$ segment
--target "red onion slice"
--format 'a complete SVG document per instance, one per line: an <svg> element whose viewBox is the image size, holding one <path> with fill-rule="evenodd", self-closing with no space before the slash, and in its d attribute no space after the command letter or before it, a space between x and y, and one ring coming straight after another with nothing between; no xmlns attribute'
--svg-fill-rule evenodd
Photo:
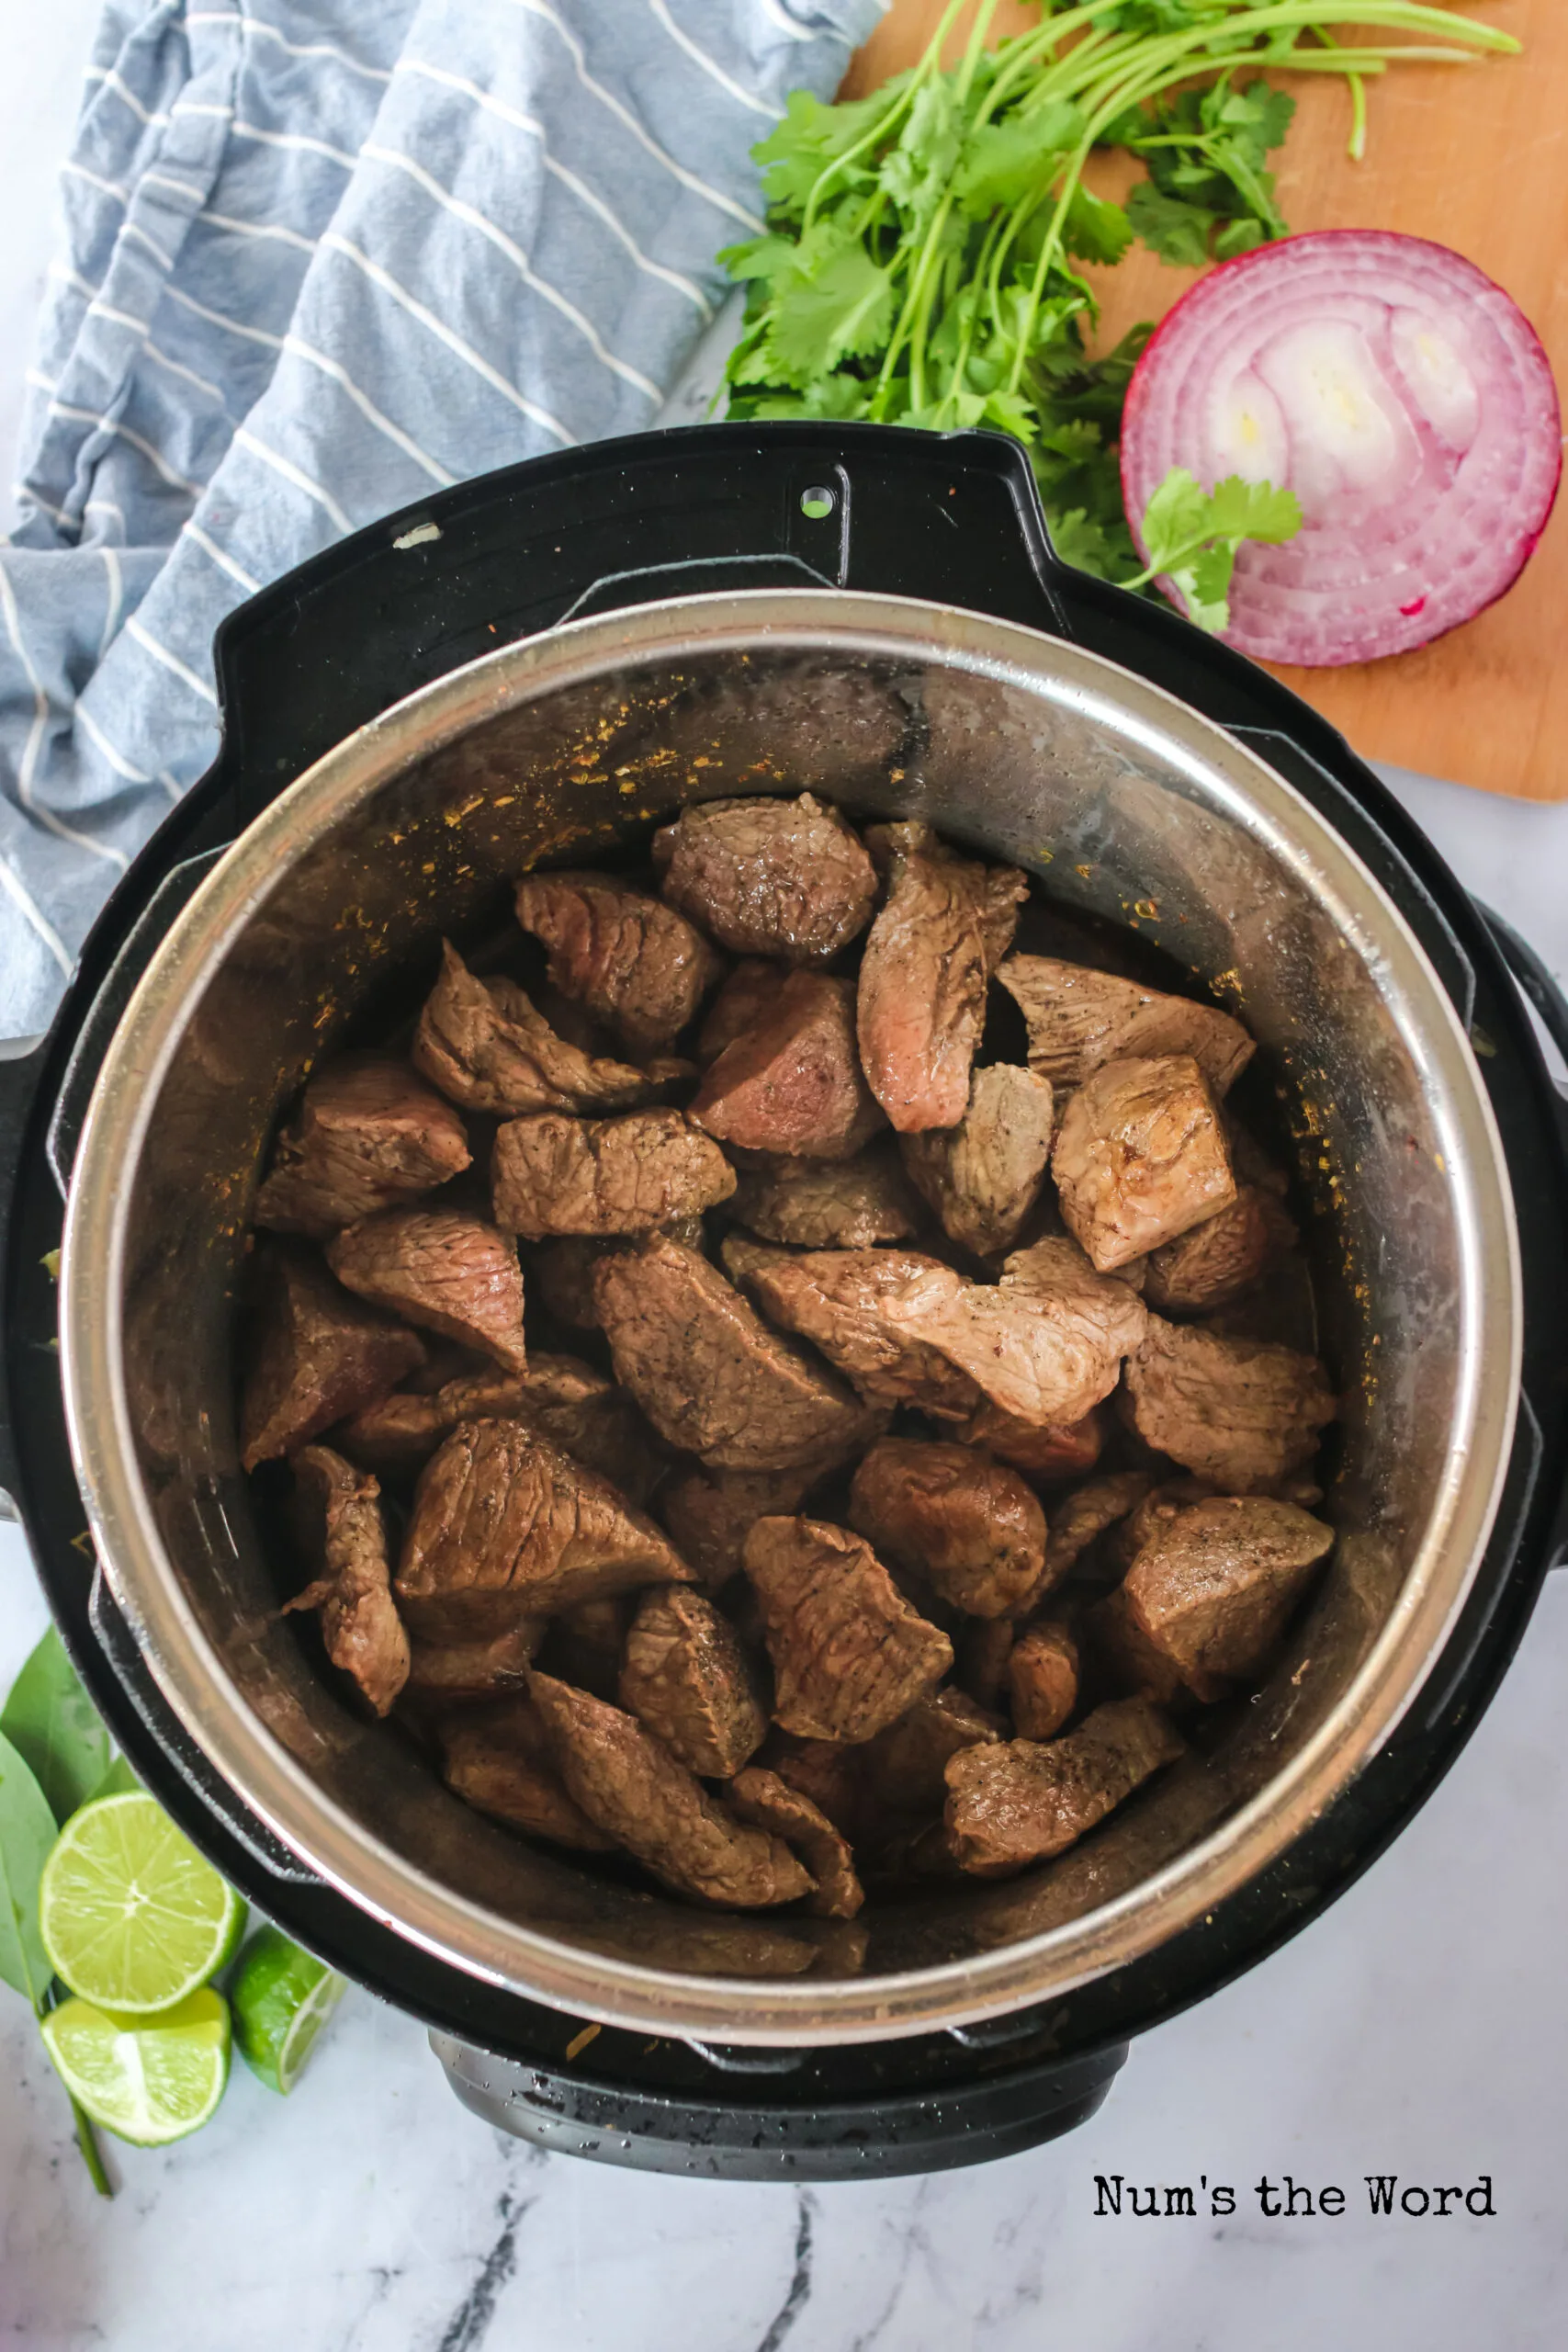
<svg viewBox="0 0 1568 2352"><path fill-rule="evenodd" d="M1175 306L1143 355L1127 393L1121 444L1122 492L1135 541L1148 499L1172 467L1185 467L1208 489L1231 473L1294 490L1303 511L1301 531L1283 546L1243 545L1229 594L1228 643L1255 658L1315 666L1356 662L1413 649L1471 617L1509 588L1536 544L1552 507L1562 468L1562 419L1551 368L1538 337L1511 298L1467 260L1433 242L1383 232L1333 231L1298 235L1261 247L1212 271Z"/></svg>

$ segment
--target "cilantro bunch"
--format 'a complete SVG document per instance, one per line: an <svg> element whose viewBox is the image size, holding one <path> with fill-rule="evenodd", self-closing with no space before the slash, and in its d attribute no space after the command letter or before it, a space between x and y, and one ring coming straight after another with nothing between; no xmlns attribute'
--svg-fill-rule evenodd
<svg viewBox="0 0 1568 2352"><path fill-rule="evenodd" d="M1364 139L1364 83L1401 59L1464 62L1473 51L1515 49L1507 35L1415 0L1042 0L1042 24L990 51L984 43L998 0L980 0L963 57L943 70L941 51L969 0L952 0L921 62L864 100L828 105L797 91L777 128L755 148L769 211L766 233L720 255L750 290L743 333L728 366L731 417L865 419L940 429L981 425L1014 434L1029 450L1055 543L1066 561L1132 586L1145 582L1122 506L1116 449L1126 386L1151 329L1140 325L1106 355L1089 348L1099 310L1083 267L1116 264L1136 237L1171 263L1226 258L1285 232L1267 161L1286 135L1294 104L1257 69L1335 73L1351 90L1353 153ZM1081 175L1096 147L1130 150L1148 173L1124 207L1095 196ZM1235 555L1233 500L1208 537ZM1208 626L1224 626L1224 592L1198 597ZM1343 45L1337 28L1399 38Z"/></svg>

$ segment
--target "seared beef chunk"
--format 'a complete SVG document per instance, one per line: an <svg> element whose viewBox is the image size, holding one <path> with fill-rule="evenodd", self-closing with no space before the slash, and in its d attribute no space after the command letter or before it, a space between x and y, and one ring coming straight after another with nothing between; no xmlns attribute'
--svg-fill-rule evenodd
<svg viewBox="0 0 1568 2352"><path fill-rule="evenodd" d="M776 1681L774 1717L782 1727L801 1736L860 1742L885 1728L943 1676L953 1661L949 1639L910 1609L868 1546L840 1527L804 1518L773 1517L757 1521L745 1544L745 1568L761 1603Z"/></svg>
<svg viewBox="0 0 1568 2352"><path fill-rule="evenodd" d="M725 1265L756 1297L770 1319L809 1340L846 1375L867 1402L881 1406L909 1404L938 1419L957 1419L972 1411L979 1397L975 1385L937 1350L893 1325L892 1306L915 1283L950 1270L917 1252L894 1249L814 1251L798 1256L732 1235L724 1246Z"/></svg>
<svg viewBox="0 0 1568 2352"><path fill-rule="evenodd" d="M468 1110L508 1117L543 1110L610 1111L647 1103L657 1092L660 1080L638 1069L592 1055L558 1035L520 986L503 977L486 980L470 973L457 952L446 943L442 974L422 1013L412 1048L413 1062L446 1097Z"/></svg>
<svg viewBox="0 0 1568 2352"><path fill-rule="evenodd" d="M555 1763L551 1744L536 1707L525 1690L501 1702L452 1718L442 1726L443 1777L454 1792L478 1810L508 1826L570 1849L590 1851L613 1851L615 1840L595 1826L570 1798Z"/></svg>
<svg viewBox="0 0 1568 2352"><path fill-rule="evenodd" d="M1080 1627L1086 1658L1094 1688L1170 1706L1190 1693L1208 1704L1225 1696L1225 1685L1195 1671L1186 1679L1164 1651L1152 1643L1134 1619L1123 1586L1119 1586L1087 1611Z"/></svg>
<svg viewBox="0 0 1568 2352"><path fill-rule="evenodd" d="M557 1235L640 1235L676 1217L693 1215L731 1195L735 1175L718 1148L675 1110L650 1110L601 1122L547 1114L510 1121L497 1134L491 1169L497 1220L532 1241Z"/></svg>
<svg viewBox="0 0 1568 2352"><path fill-rule="evenodd" d="M523 1420L639 1501L650 1491L663 1465L663 1452L630 1399L604 1376L571 1357L534 1351L524 1374L468 1374L446 1383L433 1394L395 1393L342 1424L335 1438L349 1457L385 1476L408 1476L415 1473L459 1422L485 1418Z"/></svg>
<svg viewBox="0 0 1568 2352"><path fill-rule="evenodd" d="M920 1224L920 1207L890 1148L876 1145L847 1160L832 1163L777 1156L741 1170L728 1213L763 1240L809 1249L861 1250L909 1238Z"/></svg>
<svg viewBox="0 0 1568 2352"><path fill-rule="evenodd" d="M403 1061L388 1057L355 1055L332 1062L308 1082L293 1121L278 1136L271 1170L257 1195L253 1217L259 1226L319 1238L378 1210L423 1194L467 1168L471 1160L462 1123L449 1104L418 1080Z"/></svg>
<svg viewBox="0 0 1568 2352"><path fill-rule="evenodd" d="M1010 958L996 975L1021 1008L1028 1027L1030 1067L1059 1086L1079 1086L1107 1061L1126 1057L1190 1056L1196 1059L1215 1093L1223 1095L1252 1057L1254 1043L1238 1022L1213 1007L1160 992L1103 972L1046 957L1021 955Z"/></svg>
<svg viewBox="0 0 1568 2352"><path fill-rule="evenodd" d="M1184 1678L1247 1678L1261 1668L1314 1568L1333 1546L1333 1531L1294 1506L1260 1498L1217 1496L1179 1512L1168 1530L1140 1549L1122 1588L1130 1615L1140 1630L1171 1660Z"/></svg>
<svg viewBox="0 0 1568 2352"><path fill-rule="evenodd" d="M423 1359L425 1348L415 1333L361 1305L333 1281L310 1252L276 1242L258 1254L253 1272L254 1323L241 1410L242 1461L247 1471L306 1443L335 1421L385 1395Z"/></svg>
<svg viewBox="0 0 1568 2352"><path fill-rule="evenodd" d="M484 1640L451 1644L412 1643L405 1701L422 1700L441 1708L503 1697L523 1690L526 1671L543 1639L547 1621L541 1616L522 1618L504 1634Z"/></svg>
<svg viewBox="0 0 1568 2352"><path fill-rule="evenodd" d="M326 1255L333 1272L348 1289L420 1326L489 1355L513 1373L523 1373L526 1362L523 1323L523 1283L514 1242L485 1221L459 1210L390 1210L347 1229L329 1242Z"/></svg>
<svg viewBox="0 0 1568 2352"><path fill-rule="evenodd" d="M287 1611L320 1610L322 1638L333 1665L351 1676L378 1716L386 1716L407 1679L410 1667L410 1643L391 1596L387 1536L378 1483L323 1445L305 1447L294 1459L298 1502L309 1549L320 1563L318 1577L285 1606Z"/></svg>
<svg viewBox="0 0 1568 2352"><path fill-rule="evenodd" d="M598 1329L597 1310L592 1300L592 1272L600 1258L615 1242L586 1236L558 1236L535 1247L526 1257L529 1294L557 1321L575 1330L591 1330Z"/></svg>
<svg viewBox="0 0 1568 2352"><path fill-rule="evenodd" d="M850 1459L879 1429L877 1419L829 1374L765 1326L720 1273L697 1253L660 1235L635 1250L607 1255L594 1271L595 1298L619 1379L665 1440L718 1469L757 1471L829 1467Z"/></svg>
<svg viewBox="0 0 1568 2352"><path fill-rule="evenodd" d="M1201 1070L1190 1056L1109 1061L1090 1076L1067 1102L1051 1159L1064 1219L1099 1272L1109 1272L1182 1234L1231 1203L1235 1190L1220 1121Z"/></svg>
<svg viewBox="0 0 1568 2352"><path fill-rule="evenodd" d="M695 1014L699 1001L723 967L711 946L681 915L635 889L602 876L586 873L549 873L525 876L516 887L516 912L523 928L539 937L549 952L549 979L560 991L611 1025L634 1053L643 1055L666 1050Z"/></svg>
<svg viewBox="0 0 1568 2352"><path fill-rule="evenodd" d="M805 794L794 801L759 797L690 804L653 842L653 860L663 875L662 895L723 946L739 955L776 956L795 965L825 960L860 933L868 922L876 890L876 873L859 839L837 810Z"/></svg>
<svg viewBox="0 0 1568 2352"><path fill-rule="evenodd" d="M775 964L748 958L738 964L716 992L708 1007L698 1035L696 1052L698 1062L705 1067L735 1041L754 1028L771 1009L781 989L781 975Z"/></svg>
<svg viewBox="0 0 1568 2352"><path fill-rule="evenodd" d="M998 1742L1001 1736L996 1717L961 1690L947 1688L920 1698L897 1720L855 1752L861 1760L861 1801L873 1818L886 1825L900 1816L928 1818L942 1807L946 1795L945 1769L950 1758L968 1747Z"/></svg>
<svg viewBox="0 0 1568 2352"><path fill-rule="evenodd" d="M623 1647L631 1608L631 1595L615 1595L581 1602L558 1611L552 1620L539 1659L541 1669L612 1702L615 1702Z"/></svg>
<svg viewBox="0 0 1568 2352"><path fill-rule="evenodd" d="M957 1125L969 1097L972 1058L983 1027L987 985L1010 944L1020 901L1028 894L1025 877L1011 867L989 867L953 854L923 824L895 824L873 830L867 842L890 863L890 893L867 938L859 981L858 1023L862 1060L872 1091L900 1134Z"/></svg>
<svg viewBox="0 0 1568 2352"><path fill-rule="evenodd" d="M965 1114L957 1126L904 1137L903 1160L910 1179L939 1216L951 1240L982 1257L1012 1249L1040 1193L1051 1151L1054 1098L1052 1085L1024 1069L998 1064L974 1073Z"/></svg>
<svg viewBox="0 0 1568 2352"><path fill-rule="evenodd" d="M757 1761L810 1801L852 1845L863 1837L865 1815L863 1776L865 1747L852 1747L836 1741L797 1738L775 1727L770 1730Z"/></svg>
<svg viewBox="0 0 1568 2352"><path fill-rule="evenodd" d="M1077 1647L1066 1625L1048 1620L1022 1629L1010 1654L1007 1668L1007 1685L1014 1724L1021 1738L1043 1742L1054 1739L1069 1719L1077 1702L1079 1666Z"/></svg>
<svg viewBox="0 0 1568 2352"><path fill-rule="evenodd" d="M767 1731L767 1717L735 1629L705 1596L679 1586L652 1587L642 1594L626 1640L619 1678L619 1702L663 1741L678 1760L702 1778L729 1778L757 1751Z"/></svg>
<svg viewBox="0 0 1568 2352"><path fill-rule="evenodd" d="M737 1822L663 1747L630 1715L558 1680L536 1672L530 1685L568 1793L594 1824L671 1888L703 1901L738 1907L763 1907L812 1893L815 1882L782 1841L763 1831Z"/></svg>
<svg viewBox="0 0 1568 2352"><path fill-rule="evenodd" d="M521 1619L658 1581L690 1581L690 1574L655 1523L630 1506L611 1484L519 1422L492 1420L463 1424L448 1438L421 1475L395 1588L406 1619L416 1637L430 1642L467 1642L501 1634Z"/></svg>
<svg viewBox="0 0 1568 2352"><path fill-rule="evenodd" d="M860 1911L864 1899L849 1843L829 1819L803 1793L772 1771L750 1766L734 1779L728 1792L729 1806L740 1820L774 1835L797 1850L817 1888L807 1902L807 1909L819 1917L852 1918Z"/></svg>
<svg viewBox="0 0 1568 2352"><path fill-rule="evenodd" d="M1163 1313L1202 1314L1228 1306L1251 1287L1276 1261L1294 1246L1297 1237L1294 1224L1273 1193L1258 1185L1246 1184L1229 1205L1150 1254L1144 1295L1148 1304Z"/></svg>
<svg viewBox="0 0 1568 2352"><path fill-rule="evenodd" d="M1051 1238L1007 1259L998 1284L971 1283L949 1268L935 1265L887 1301L885 1312L897 1331L926 1342L961 1368L1004 1411L1034 1424L1077 1421L1116 1386L1122 1360L1140 1344L1147 1312L1129 1285L1094 1272L1075 1241Z"/></svg>
<svg viewBox="0 0 1568 2352"><path fill-rule="evenodd" d="M1130 1513L1116 1522L1104 1548L1107 1566L1120 1579L1146 1544L1167 1533L1180 1515L1198 1502L1209 1499L1214 1490L1210 1481L1190 1477L1179 1477L1162 1481L1150 1488Z"/></svg>
<svg viewBox="0 0 1568 2352"><path fill-rule="evenodd" d="M1089 1481L1054 1504L1046 1549L1046 1574L1042 1590L1049 1590L1075 1567L1082 1555L1110 1528L1127 1517L1146 1498L1152 1483L1149 1474L1139 1470L1111 1474Z"/></svg>
<svg viewBox="0 0 1568 2352"><path fill-rule="evenodd" d="M885 1558L924 1577L941 1599L970 1614L987 1618L1006 1615L1025 1600L1040 1578L1044 1561L1046 1523L1037 1498L1018 1474L961 1444L886 1438L868 1452L856 1473L851 1493L849 1522Z"/></svg>
<svg viewBox="0 0 1568 2352"><path fill-rule="evenodd" d="M862 1072L855 1037L853 981L797 971L782 980L756 1024L737 1036L711 1063L690 1109L690 1117L708 1133L741 1148L833 1160L850 1157L885 1121Z"/></svg>
<svg viewBox="0 0 1568 2352"><path fill-rule="evenodd" d="M964 1442L978 1446L1021 1471L1036 1483L1055 1483L1085 1474L1095 1466L1104 1446L1104 1417L1098 1407L1073 1422L1032 1423L1006 1411L987 1399L958 1433Z"/></svg>
<svg viewBox="0 0 1568 2352"><path fill-rule="evenodd" d="M813 1468L759 1473L699 1469L671 1478L658 1495L658 1512L679 1553L709 1590L716 1590L742 1569L745 1539L758 1518L795 1512L820 1475Z"/></svg>
<svg viewBox="0 0 1568 2352"><path fill-rule="evenodd" d="M958 1643L958 1679L964 1693L982 1710L991 1711L1005 1702L1007 1667L1018 1628L1011 1619L973 1620L963 1627Z"/></svg>
<svg viewBox="0 0 1568 2352"><path fill-rule="evenodd" d="M1001 1875L1066 1850L1124 1801L1146 1778L1184 1753L1184 1743L1163 1715L1145 1700L1111 1702L1095 1710L1073 1734L1044 1744L1022 1738L1000 1747L965 1749L947 1765L948 1799L945 1818L953 1851L964 1870L985 1876Z"/></svg>
<svg viewBox="0 0 1568 2352"><path fill-rule="evenodd" d="M1172 1325L1151 1316L1145 1340L1126 1365L1126 1405L1131 1422L1145 1442L1189 1469L1235 1493L1261 1490L1311 1461L1320 1430L1336 1418L1336 1402L1317 1359L1281 1346L1222 1337L1199 1327Z"/></svg>

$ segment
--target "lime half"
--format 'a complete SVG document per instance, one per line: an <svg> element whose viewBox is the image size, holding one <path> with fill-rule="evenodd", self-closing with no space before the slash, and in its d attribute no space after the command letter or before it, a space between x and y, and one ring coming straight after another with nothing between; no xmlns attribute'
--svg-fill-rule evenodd
<svg viewBox="0 0 1568 2352"><path fill-rule="evenodd" d="M42 2034L51 2060L70 2092L95 2122L139 2147L157 2147L182 2138L208 2121L221 2099L230 2069L230 2014L222 1996L204 1987L154 2019L113 2015L81 1998L70 1998L42 2019Z"/></svg>
<svg viewBox="0 0 1568 2352"><path fill-rule="evenodd" d="M345 1990L345 1980L292 1942L276 1928L264 1925L243 1953L231 1990L236 2043L248 2066L271 2088L286 2096L299 2080L320 2032Z"/></svg>
<svg viewBox="0 0 1568 2352"><path fill-rule="evenodd" d="M39 1926L48 1958L71 1992L118 2015L144 2016L167 2009L194 1992L228 1962L239 1943L245 1917L243 1904L149 1794L130 1792L91 1801L70 1817L50 1854L39 1883Z"/></svg>

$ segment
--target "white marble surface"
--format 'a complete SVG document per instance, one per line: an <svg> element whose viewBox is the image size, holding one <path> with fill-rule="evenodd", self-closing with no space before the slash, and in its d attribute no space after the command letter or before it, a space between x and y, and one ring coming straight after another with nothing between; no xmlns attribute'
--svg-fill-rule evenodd
<svg viewBox="0 0 1568 2352"><path fill-rule="evenodd" d="M0 2343L33 2352L478 2352L480 2345L616 2352L1039 2352L1060 2342L1078 2352L1451 2352L1556 2347L1568 2329L1568 2016L1561 1958L1568 1944L1568 1760L1562 1732L1568 1650L1568 1577L1548 1589L1500 1700L1434 1800L1393 1851L1314 1928L1238 1984L1143 2041L1100 2117L1064 2143L964 2175L810 2191L663 2181L536 2154L480 2126L453 2101L417 2028L363 1995L352 1996L299 2092L282 2103L239 2070L220 2117L198 2139L165 2154L112 2153L121 2192L110 2207L92 2198L65 2130L62 2103L25 2012L0 1987ZM11 441L26 330L49 251L48 171L68 129L95 0L2 1L7 66L0 109L0 440ZM1415 777L1392 779L1458 870L1568 972L1568 811L1493 801ZM1144 2183L1233 2182L1241 2194L1231 2221L1095 2219L1095 2174ZM1494 2179L1496 2218L1371 2219L1362 2177L1389 2172L1430 2184ZM0 1689L43 1625L43 1606L18 1537L0 1529ZM1264 2220L1251 2185L1284 2175L1348 2191L1343 2217Z"/></svg>

